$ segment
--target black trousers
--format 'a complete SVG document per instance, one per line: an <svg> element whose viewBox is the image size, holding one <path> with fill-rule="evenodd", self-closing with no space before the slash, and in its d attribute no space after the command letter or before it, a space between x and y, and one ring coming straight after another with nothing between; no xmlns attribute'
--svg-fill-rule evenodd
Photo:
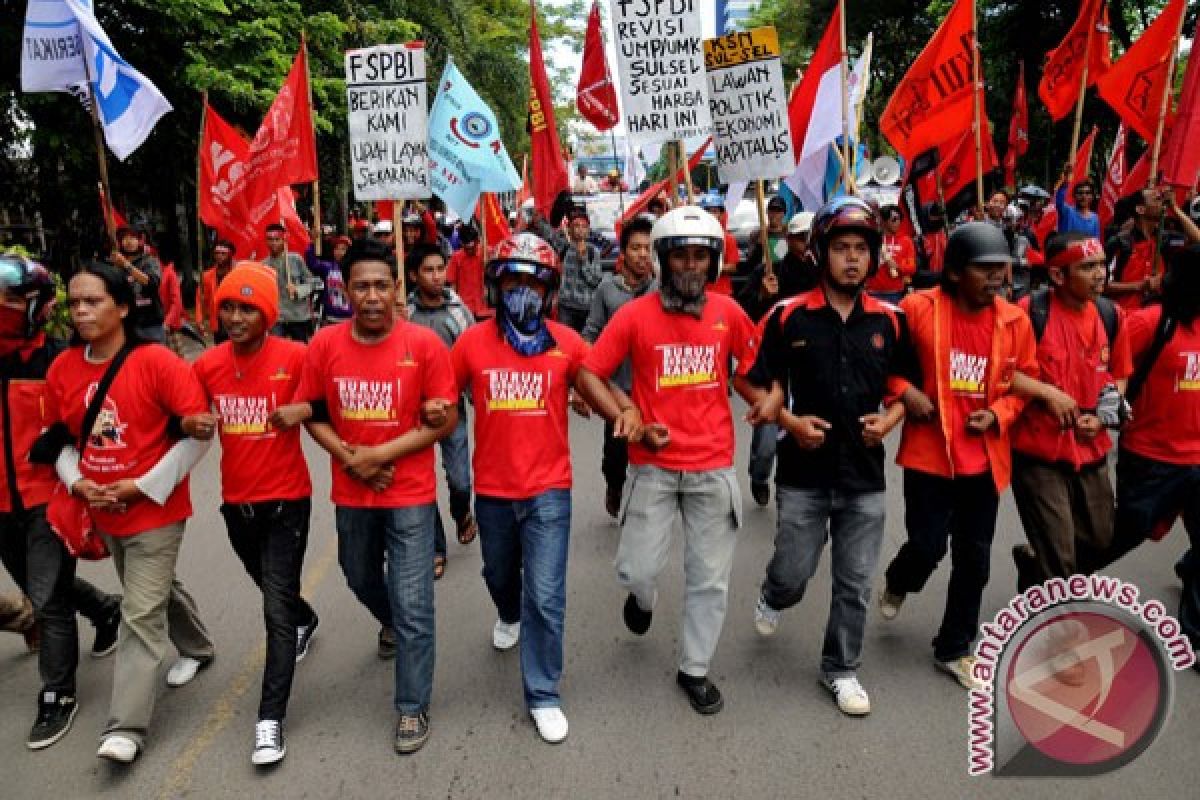
<svg viewBox="0 0 1200 800"><path fill-rule="evenodd" d="M604 426L604 434L602 460L602 471L608 488L618 493L622 491L626 477L628 465L628 447L627 440L616 438L613 434L613 423L606 422Z"/></svg>
<svg viewBox="0 0 1200 800"><path fill-rule="evenodd" d="M990 473L950 479L905 468L904 473L905 520L908 538L886 571L887 591L900 594L919 592L950 548L952 568L941 626L933 642L935 659L949 661L969 654L978 627L982 594L989 578L991 545L995 530L999 499Z"/></svg>
<svg viewBox="0 0 1200 800"><path fill-rule="evenodd" d="M309 604L300 596L301 575L308 536L311 502L309 498L248 504L225 504L221 506L231 544L246 570L263 595L263 611L267 642L264 674L258 715L260 719L284 720L295 669L297 626L312 624L316 616Z"/></svg>
<svg viewBox="0 0 1200 800"><path fill-rule="evenodd" d="M88 582L75 577L76 563L46 522L45 505L30 509L0 514L0 558L15 582L30 599L41 627L41 644L39 652L39 669L44 691L74 694L79 651L76 618L77 611L95 624L105 621L120 609L120 597L102 592Z"/></svg>

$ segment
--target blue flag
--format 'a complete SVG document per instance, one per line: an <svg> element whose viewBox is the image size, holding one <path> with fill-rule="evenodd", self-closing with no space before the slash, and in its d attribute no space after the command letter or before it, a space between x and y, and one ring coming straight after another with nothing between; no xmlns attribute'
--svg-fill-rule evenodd
<svg viewBox="0 0 1200 800"><path fill-rule="evenodd" d="M465 220L473 216L480 192L507 192L519 188L522 182L502 142L496 117L462 75L450 58L446 65L430 112L428 125L430 174L433 192L443 200L450 209Z"/></svg>

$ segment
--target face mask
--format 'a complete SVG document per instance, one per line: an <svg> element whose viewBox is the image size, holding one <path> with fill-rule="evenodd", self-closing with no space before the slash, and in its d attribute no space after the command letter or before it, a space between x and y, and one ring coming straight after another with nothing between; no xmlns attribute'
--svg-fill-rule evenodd
<svg viewBox="0 0 1200 800"><path fill-rule="evenodd" d="M542 298L531 288L527 286L517 286L502 293L502 299L505 315L516 330L526 335L534 334L542 325Z"/></svg>
<svg viewBox="0 0 1200 800"><path fill-rule="evenodd" d="M29 341L26 337L28 326L27 316L25 312L5 306L0 306L0 355L7 355L27 345Z"/></svg>

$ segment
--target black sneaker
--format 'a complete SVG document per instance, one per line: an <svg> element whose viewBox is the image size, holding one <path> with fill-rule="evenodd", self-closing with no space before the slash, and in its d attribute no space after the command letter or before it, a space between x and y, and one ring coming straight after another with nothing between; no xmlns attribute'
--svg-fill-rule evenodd
<svg viewBox="0 0 1200 800"><path fill-rule="evenodd" d="M310 624L298 626L296 630L297 639L296 654L295 660L297 663L303 660L308 653L310 644L316 632L319 625L319 618L315 613Z"/></svg>
<svg viewBox="0 0 1200 800"><path fill-rule="evenodd" d="M116 648L121 617L119 604L106 618L96 624L96 632L91 651L92 657L97 658L105 657L113 653Z"/></svg>
<svg viewBox="0 0 1200 800"><path fill-rule="evenodd" d="M278 763L286 756L286 744L284 739L282 722L278 720L260 720L256 723L255 734L255 744L251 757L252 764L256 766L266 766Z"/></svg>
<svg viewBox="0 0 1200 800"><path fill-rule="evenodd" d="M628 629L636 635L644 635L648 630L652 622L653 612L641 610L633 593L629 593L624 606L623 613L624 621Z"/></svg>
<svg viewBox="0 0 1200 800"><path fill-rule="evenodd" d="M770 500L770 485L767 483L751 482L751 493L753 498L758 506L763 507L767 506Z"/></svg>
<svg viewBox="0 0 1200 800"><path fill-rule="evenodd" d="M381 627L378 637L378 657L385 660L395 658L397 650L397 644L396 635L394 629L387 627Z"/></svg>
<svg viewBox="0 0 1200 800"><path fill-rule="evenodd" d="M400 714L395 731L394 748L397 753L404 754L410 754L415 752L423 746L429 737L429 720L426 712L421 712L415 715Z"/></svg>
<svg viewBox="0 0 1200 800"><path fill-rule="evenodd" d="M40 697L37 717L31 729L27 743L28 749L37 750L46 748L56 743L69 731L78 707L74 696L50 691L43 691Z"/></svg>
<svg viewBox="0 0 1200 800"><path fill-rule="evenodd" d="M685 692L691 705L695 711L703 715L711 715L720 712L723 708L723 697L715 685L706 677L696 677L688 675L682 672L677 672L677 683Z"/></svg>

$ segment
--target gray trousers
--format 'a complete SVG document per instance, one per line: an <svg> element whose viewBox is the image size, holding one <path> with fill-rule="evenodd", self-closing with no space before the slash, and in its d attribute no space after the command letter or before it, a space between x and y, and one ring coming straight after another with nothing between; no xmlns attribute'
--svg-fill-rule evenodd
<svg viewBox="0 0 1200 800"><path fill-rule="evenodd" d="M175 565L182 542L184 523L180 522L131 536L104 536L124 592L121 604L121 618L115 660L109 719L103 735L118 733L127 736L143 746L159 688L160 670L165 660L168 637L181 655L204 661L213 657L213 644L198 614L195 602L175 577Z"/></svg>
<svg viewBox="0 0 1200 800"><path fill-rule="evenodd" d="M767 567L761 596L772 609L783 610L801 602L808 582L815 573L827 540L832 540L831 566L832 594L822 653L821 672L830 679L854 675L860 663L871 585L878 561L884 531L885 492L852 492L824 489L796 489L779 486L777 493L778 525L774 554Z"/></svg>
<svg viewBox="0 0 1200 800"><path fill-rule="evenodd" d="M667 563L672 529L677 513L681 515L684 535L685 598L680 671L699 678L706 675L722 629L726 611L729 579L736 541L736 530L741 526L742 500L733 467L703 472L670 471L649 465L630 465L621 515L622 533L615 561L617 578L621 586L635 595L641 608L652 609L656 599L656 579Z"/></svg>

